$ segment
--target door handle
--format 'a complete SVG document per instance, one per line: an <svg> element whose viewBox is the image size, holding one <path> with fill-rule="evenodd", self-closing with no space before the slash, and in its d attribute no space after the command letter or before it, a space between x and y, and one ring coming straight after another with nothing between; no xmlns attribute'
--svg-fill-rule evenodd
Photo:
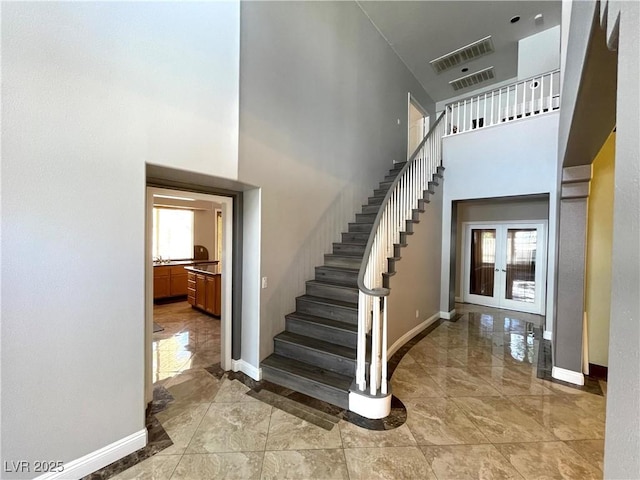
<svg viewBox="0 0 640 480"><path fill-rule="evenodd" d="M495 272L499 272L499 269L497 268L496 267Z"/></svg>
<svg viewBox="0 0 640 480"><path fill-rule="evenodd" d="M506 272L506 269L502 269L502 272Z"/></svg>

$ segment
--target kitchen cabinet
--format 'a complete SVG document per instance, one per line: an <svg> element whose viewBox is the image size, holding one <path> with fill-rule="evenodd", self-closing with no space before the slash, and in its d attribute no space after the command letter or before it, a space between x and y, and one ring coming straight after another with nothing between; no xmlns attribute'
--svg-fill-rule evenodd
<svg viewBox="0 0 640 480"><path fill-rule="evenodd" d="M204 311L215 316L221 316L221 277L218 265L209 265L205 266L185 267L188 272L187 284L188 296L188 301L193 307Z"/></svg>
<svg viewBox="0 0 640 480"><path fill-rule="evenodd" d="M187 272L184 268L184 265L175 266L169 265L158 265L153 267L154 275L154 299L187 295L188 291L187 279Z"/></svg>
<svg viewBox="0 0 640 480"><path fill-rule="evenodd" d="M154 267L154 274L153 285L154 299L168 297L170 296L170 273L169 268L165 267Z"/></svg>

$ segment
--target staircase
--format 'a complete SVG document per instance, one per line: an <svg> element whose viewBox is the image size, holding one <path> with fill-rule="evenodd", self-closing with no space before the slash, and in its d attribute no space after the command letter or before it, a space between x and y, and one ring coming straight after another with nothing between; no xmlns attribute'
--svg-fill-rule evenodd
<svg viewBox="0 0 640 480"><path fill-rule="evenodd" d="M355 223L349 223L347 232L342 233L342 242L333 244L333 253L325 255L324 265L315 268L315 279L306 282L306 294L296 298L296 311L287 315L285 331L274 337L274 353L261 362L263 378L274 383L308 395L346 409L349 409L349 392L352 387L356 373L356 359L358 335L358 275L374 222L389 188L407 162L395 164L356 217ZM418 218L444 171L443 167L439 167L413 212L412 218L406 221L406 228L400 235L400 241L394 245L394 257L388 259L389 267L384 279L385 286L388 287L388 278L395 273L394 264L400 257L400 248L406 245L406 236L413 234L413 223L419 222ZM367 353L365 366L369 367L369 351Z"/></svg>

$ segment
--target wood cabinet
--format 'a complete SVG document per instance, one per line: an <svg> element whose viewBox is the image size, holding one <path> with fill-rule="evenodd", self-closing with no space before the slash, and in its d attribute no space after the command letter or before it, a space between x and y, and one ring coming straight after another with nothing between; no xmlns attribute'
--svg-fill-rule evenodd
<svg viewBox="0 0 640 480"><path fill-rule="evenodd" d="M187 278L188 280L187 272L184 268L184 266L171 266L170 269L170 296L182 296L187 295Z"/></svg>
<svg viewBox="0 0 640 480"><path fill-rule="evenodd" d="M194 307L216 316L221 316L221 274L202 273L190 271L188 274L187 284L188 292L188 302Z"/></svg>
<svg viewBox="0 0 640 480"><path fill-rule="evenodd" d="M154 299L178 296L183 296L188 294L188 279L187 272L183 266L157 265L153 267L154 275Z"/></svg>
<svg viewBox="0 0 640 480"><path fill-rule="evenodd" d="M205 310L213 314L213 315L220 316L221 312L220 283L220 275L216 275L212 276L206 276L206 283Z"/></svg>
<svg viewBox="0 0 640 480"><path fill-rule="evenodd" d="M154 291L154 299L167 297L170 296L170 282L169 269L164 267L154 267L154 278L153 283Z"/></svg>

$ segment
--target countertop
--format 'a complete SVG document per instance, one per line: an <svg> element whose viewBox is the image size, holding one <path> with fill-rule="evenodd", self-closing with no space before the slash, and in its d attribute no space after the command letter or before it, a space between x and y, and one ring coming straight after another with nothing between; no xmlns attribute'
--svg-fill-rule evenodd
<svg viewBox="0 0 640 480"><path fill-rule="evenodd" d="M199 273L203 273L209 275L221 275L221 266L217 262L214 264L199 264L191 266L185 266L185 270L194 272Z"/></svg>
<svg viewBox="0 0 640 480"><path fill-rule="evenodd" d="M178 266L197 265L201 265L210 264L214 265L220 262L217 261L205 260L190 260L177 260L166 262L154 262L153 265L154 267L163 266Z"/></svg>

